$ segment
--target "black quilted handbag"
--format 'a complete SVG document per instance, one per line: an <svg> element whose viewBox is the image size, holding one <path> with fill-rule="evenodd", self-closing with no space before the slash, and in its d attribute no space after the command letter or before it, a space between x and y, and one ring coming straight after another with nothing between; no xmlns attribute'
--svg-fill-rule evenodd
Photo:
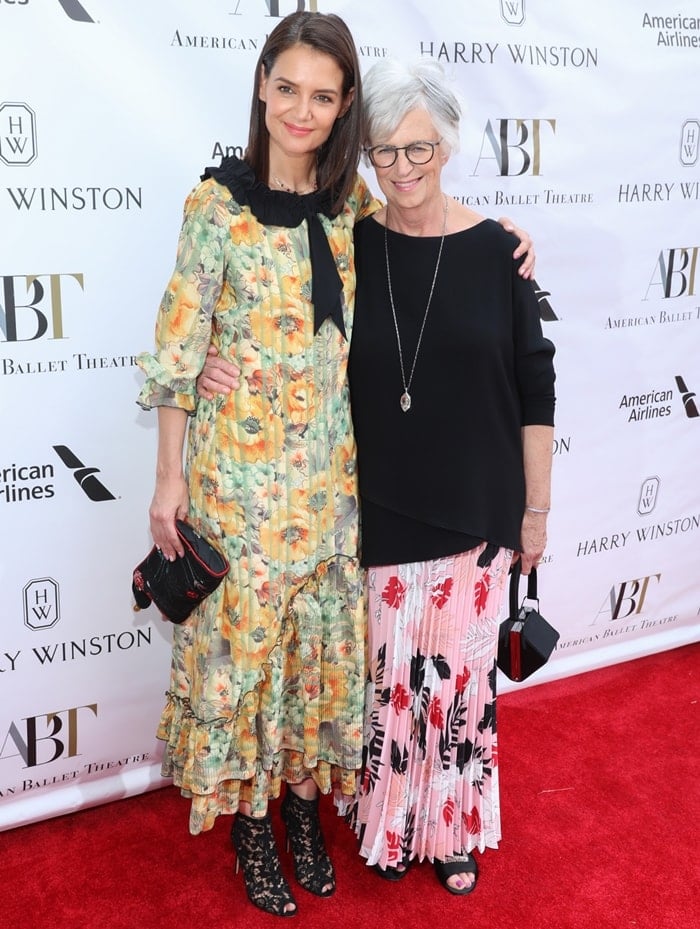
<svg viewBox="0 0 700 929"><path fill-rule="evenodd" d="M498 668L510 679L517 682L523 681L544 665L549 659L561 634L539 614L539 602L537 594L537 579L536 570L532 568L528 578L527 594L519 608L518 597L521 569L519 559L511 569L509 617L500 624L497 659ZM536 603L537 609L525 602L532 601Z"/></svg>
<svg viewBox="0 0 700 929"><path fill-rule="evenodd" d="M199 535L185 522L177 519L176 528L184 548L184 555L171 562L154 546L148 555L133 571L132 590L136 604L134 610L146 609L153 602L166 618L177 624L184 622L198 605L217 588L229 570L229 562L213 545Z"/></svg>

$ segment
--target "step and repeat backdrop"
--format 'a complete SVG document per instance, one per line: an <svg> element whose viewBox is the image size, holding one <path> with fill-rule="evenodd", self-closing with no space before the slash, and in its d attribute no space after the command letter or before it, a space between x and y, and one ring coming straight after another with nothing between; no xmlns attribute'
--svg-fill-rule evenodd
<svg viewBox="0 0 700 929"><path fill-rule="evenodd" d="M134 404L142 380L133 358L152 344L156 308L172 267L184 199L204 168L245 147L253 68L266 36L280 18L298 7L341 14L353 30L364 70L379 58L430 56L442 62L465 103L461 147L445 169L446 190L484 215L510 217L532 234L538 250L536 282L545 332L557 345L558 403L549 545L540 576L540 609L562 632L556 654L533 684L697 641L699 631L700 454L700 101L698 97L700 25L695 4L662 0L551 4L545 0L386 0L150 0L0 0L0 496L2 621L0 625L0 830L162 786L159 745L154 733L168 679L170 627L154 610L132 612L130 572L150 547L147 512L153 484L157 419Z"/></svg>

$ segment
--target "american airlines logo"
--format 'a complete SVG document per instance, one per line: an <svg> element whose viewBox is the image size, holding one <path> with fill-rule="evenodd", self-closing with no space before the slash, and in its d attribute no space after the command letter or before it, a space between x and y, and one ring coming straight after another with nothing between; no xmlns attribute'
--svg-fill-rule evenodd
<svg viewBox="0 0 700 929"><path fill-rule="evenodd" d="M54 449L65 466L72 471L76 481L88 498L94 502L102 502L116 499L113 495L96 476L101 470L96 467L86 467L78 457L66 445L55 445Z"/></svg>
<svg viewBox="0 0 700 929"><path fill-rule="evenodd" d="M75 21L93 23L94 21L85 8L78 0L59 0L60 5L69 18Z"/></svg>

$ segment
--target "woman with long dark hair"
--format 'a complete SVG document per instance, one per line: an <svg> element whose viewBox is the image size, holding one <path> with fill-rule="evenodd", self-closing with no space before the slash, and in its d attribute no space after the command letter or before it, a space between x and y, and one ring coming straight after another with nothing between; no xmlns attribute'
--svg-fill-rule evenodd
<svg viewBox="0 0 700 929"><path fill-rule="evenodd" d="M139 358L147 379L138 400L144 408L158 407L159 436L155 494L149 511L153 540L170 559L183 553L173 523L181 517L223 549L232 567L225 581L174 634L171 682L158 736L168 742L162 769L192 801L190 831L209 830L219 813L236 813L232 836L251 901L268 912L286 916L296 913L294 898L280 868L267 805L288 785L281 808L300 885L321 897L334 893L335 877L318 824L318 793L334 786L352 795L361 755L365 628L357 550L358 532L355 456L346 373L354 294L352 232L355 222L377 205L358 174L361 109L359 68L353 40L343 20L333 15L298 13L283 19L268 38L256 68L248 147L245 159L227 158L187 198L175 270L157 315L157 353ZM237 365L240 387L227 398L195 403L195 383L213 335L219 354ZM186 469L181 466L186 433Z"/></svg>

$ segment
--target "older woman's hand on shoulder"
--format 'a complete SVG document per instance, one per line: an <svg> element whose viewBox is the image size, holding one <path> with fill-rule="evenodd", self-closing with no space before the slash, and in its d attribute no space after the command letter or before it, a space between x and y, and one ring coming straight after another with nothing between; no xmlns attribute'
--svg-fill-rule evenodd
<svg viewBox="0 0 700 929"><path fill-rule="evenodd" d="M525 255L524 261L518 270L518 274L526 280L533 278L536 259L533 242L527 231L519 228L508 217L501 217L498 221L503 227L507 231L516 236L521 241L513 254L513 259L516 260Z"/></svg>

